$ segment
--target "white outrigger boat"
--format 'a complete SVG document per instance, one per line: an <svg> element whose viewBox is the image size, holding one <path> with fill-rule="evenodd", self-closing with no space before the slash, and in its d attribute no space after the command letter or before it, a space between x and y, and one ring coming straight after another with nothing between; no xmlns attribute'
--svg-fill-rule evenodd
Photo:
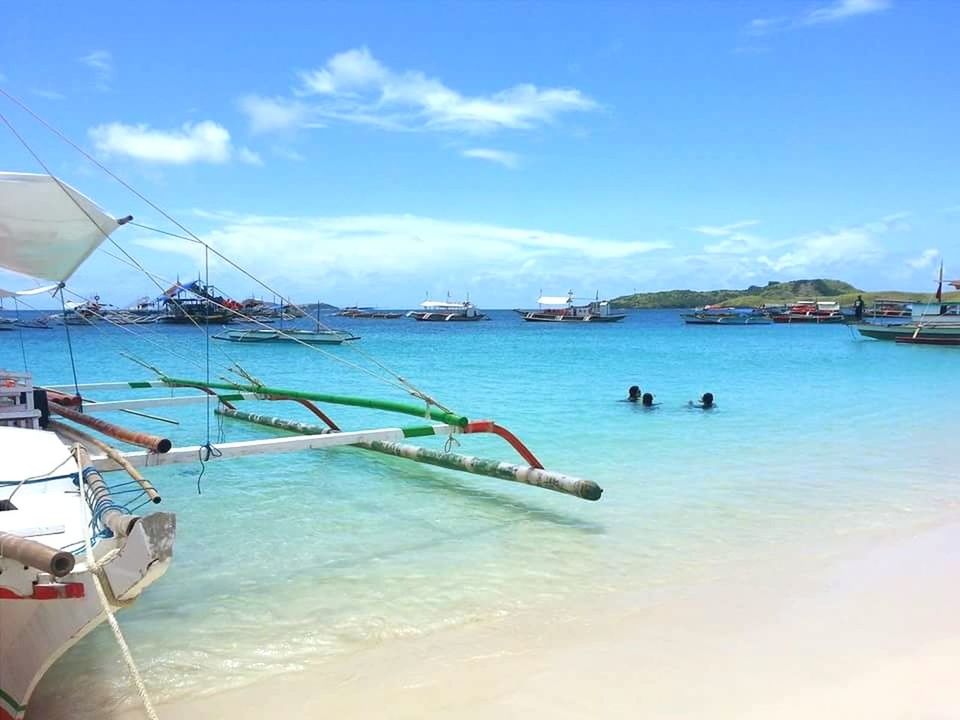
<svg viewBox="0 0 960 720"><path fill-rule="evenodd" d="M27 373L0 372L0 720L22 720L39 679L64 652L105 620L109 622L149 715L156 716L113 614L129 605L162 576L172 561L176 523L172 513L136 514L140 508L161 501L158 491L140 473L140 468L251 455L348 446L421 463L542 488L591 501L599 500L604 490L594 482L549 470L518 437L495 421L472 419L453 411L378 361L369 373L414 401L349 396L268 386L236 364L226 369L242 378L236 382L210 380L210 343L206 343L206 377L193 379L167 376L154 365L126 356L156 374L154 379L88 384L52 385L36 383ZM51 292L63 298L67 281L82 262L119 227L133 218L115 219L63 181L51 175L0 173L0 268L55 283L45 288L0 292L7 297ZM141 411L145 408L203 404L221 417L273 429L269 438L213 443L208 425L205 444L175 448L168 439L123 428L94 416L101 412L124 412L162 421ZM354 430L341 428L320 405L361 407L417 418L416 424ZM494 434L506 441L523 461L512 463L449 452L453 435ZM319 420L311 424L236 409L237 401L298 403ZM274 292L138 193L138 197L214 255L232 265ZM447 437L443 451L406 443L407 439ZM238 318L257 323L256 319L206 296L197 297ZM111 486L102 474L124 471L130 478ZM154 283L163 279L145 270L125 249L121 252ZM123 391L125 399L91 398L91 394ZM338 362L347 362L322 348L299 343ZM139 449L118 449L93 433ZM115 175L70 143L115 180ZM192 323L209 338L208 324ZM126 325L126 331L137 336L144 329ZM145 397L129 398L130 390L144 391ZM172 389L196 390L189 394L171 394ZM162 351L174 352L162 344L152 343Z"/></svg>
<svg viewBox="0 0 960 720"><path fill-rule="evenodd" d="M422 322L457 322L489 320L488 316L478 311L473 303L468 300L461 302L451 300L449 296L446 301L437 301L427 300L421 303L422 311L409 311L406 316Z"/></svg>
<svg viewBox="0 0 960 720"><path fill-rule="evenodd" d="M116 498L91 459L93 449L113 456L117 451L62 420L50 420L46 393L35 391L29 374L0 370L0 629L0 720L21 720L36 684L54 661L88 632L129 604L164 573L171 561L175 532L175 517L168 513L135 514L137 501L160 502L160 495L137 471L129 468L142 493L134 501ZM58 283L51 290L58 290L75 269L120 223L72 188L48 176L1 173L0 182L0 268ZM147 436L127 432L126 439L150 442Z"/></svg>
<svg viewBox="0 0 960 720"><path fill-rule="evenodd" d="M613 312L609 301L605 300L601 301L598 295L594 300L582 305L576 305L573 291L569 291L566 296L542 296L538 298L539 309L535 310L516 310L528 322L618 322L625 318L627 314Z"/></svg>
<svg viewBox="0 0 960 720"><path fill-rule="evenodd" d="M276 329L255 328L251 329L230 329L213 336L212 339L251 344L296 343L312 345L339 345L345 342L359 340L360 337L346 331L319 328L315 330L295 329Z"/></svg>

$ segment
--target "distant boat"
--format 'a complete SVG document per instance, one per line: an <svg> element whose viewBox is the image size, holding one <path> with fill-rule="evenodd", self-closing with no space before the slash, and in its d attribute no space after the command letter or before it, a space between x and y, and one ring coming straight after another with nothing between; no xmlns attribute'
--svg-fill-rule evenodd
<svg viewBox="0 0 960 720"><path fill-rule="evenodd" d="M526 322L616 322L624 319L627 314L612 312L609 301L596 299L584 305L576 305L574 296L571 290L567 296L542 296L538 298L539 310L517 310Z"/></svg>
<svg viewBox="0 0 960 720"><path fill-rule="evenodd" d="M838 302L833 301L800 300L788 307L786 311L773 314L772 318L775 323L788 324L822 324L843 323L844 319Z"/></svg>
<svg viewBox="0 0 960 720"><path fill-rule="evenodd" d="M685 324L706 325L761 325L772 324L773 320L761 310L751 307L734 307L730 308L717 306L704 306L704 307L682 315Z"/></svg>
<svg viewBox="0 0 960 720"><path fill-rule="evenodd" d="M314 345L341 344L348 341L360 340L360 337L346 331L318 329L314 330L292 329L283 330L279 329L230 329L213 336L212 339L251 344L284 343L303 343Z"/></svg>
<svg viewBox="0 0 960 720"><path fill-rule="evenodd" d="M457 322L486 320L490 319L483 313L478 312L475 306L468 300L461 302L453 301L449 298L445 301L434 301L428 300L421 303L422 311L411 311L406 314L418 321L437 322Z"/></svg>
<svg viewBox="0 0 960 720"><path fill-rule="evenodd" d="M403 313L376 310L371 308L362 308L355 306L348 306L334 313L335 316L363 319L397 319L403 317Z"/></svg>
<svg viewBox="0 0 960 720"><path fill-rule="evenodd" d="M878 298L874 302L872 307L864 310L863 317L867 318L886 319L911 319L913 316L913 304L910 302Z"/></svg>

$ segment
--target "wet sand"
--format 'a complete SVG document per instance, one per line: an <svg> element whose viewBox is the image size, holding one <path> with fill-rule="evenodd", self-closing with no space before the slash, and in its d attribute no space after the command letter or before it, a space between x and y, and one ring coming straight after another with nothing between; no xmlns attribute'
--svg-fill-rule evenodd
<svg viewBox="0 0 960 720"><path fill-rule="evenodd" d="M960 691L955 689L960 653L960 525L956 522L863 547L824 567L811 563L747 569L690 587L669 601L611 594L587 606L559 608L554 616L517 616L376 646L302 672L266 679L241 689L160 705L162 720L293 718L615 718L847 718L943 720L960 716ZM143 717L142 713L127 712L114 716L119 720Z"/></svg>

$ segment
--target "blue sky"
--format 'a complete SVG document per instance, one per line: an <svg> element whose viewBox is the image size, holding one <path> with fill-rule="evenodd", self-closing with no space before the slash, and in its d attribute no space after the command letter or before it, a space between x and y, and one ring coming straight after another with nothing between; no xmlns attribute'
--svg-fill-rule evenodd
<svg viewBox="0 0 960 720"><path fill-rule="evenodd" d="M529 306L539 292L620 295L635 290L731 287L811 276L843 278L868 289L930 289L940 255L959 272L960 191L957 144L960 5L888 0L825 0L808 2L612 3L189 3L5 4L0 10L0 83L206 240L298 299L404 307L451 292L488 307ZM117 215L132 213L144 224L174 229L1 98L0 107L58 174ZM114 237L160 276L193 277L200 267L196 247L128 226ZM70 283L76 291L123 303L152 290L149 281L100 254L83 266ZM0 133L3 170L37 171L35 163L6 131ZM252 283L219 264L211 270L218 286L237 297L254 291Z"/></svg>

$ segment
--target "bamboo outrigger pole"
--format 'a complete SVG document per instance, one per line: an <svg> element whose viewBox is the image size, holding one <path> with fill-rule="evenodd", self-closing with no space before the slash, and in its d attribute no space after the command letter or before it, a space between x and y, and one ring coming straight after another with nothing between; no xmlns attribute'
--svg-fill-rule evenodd
<svg viewBox="0 0 960 720"><path fill-rule="evenodd" d="M89 427L103 434L128 443L139 446L158 453L166 453L172 448L171 440L146 433L129 430L113 424L84 414L60 405L52 401L49 405L50 411L79 424Z"/></svg>
<svg viewBox="0 0 960 720"><path fill-rule="evenodd" d="M594 482L543 469L451 453L443 453L417 446L400 443L374 440L356 443L352 446L441 467L525 484L555 491L592 501L598 500L602 494L602 488ZM312 435L333 433L330 429L303 423L226 408L218 408L215 412L224 416L295 433Z"/></svg>

